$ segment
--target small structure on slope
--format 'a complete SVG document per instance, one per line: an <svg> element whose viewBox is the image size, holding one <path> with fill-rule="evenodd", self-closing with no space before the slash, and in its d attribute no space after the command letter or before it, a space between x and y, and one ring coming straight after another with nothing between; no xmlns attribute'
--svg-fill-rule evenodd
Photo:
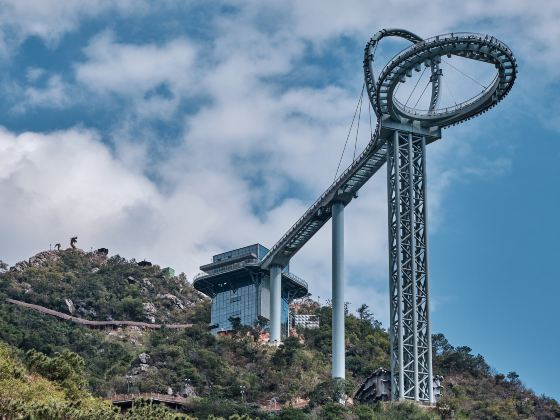
<svg viewBox="0 0 560 420"><path fill-rule="evenodd" d="M364 403L373 403L381 401L387 401L391 399L391 372L383 368L379 368L362 383L356 393L355 392L354 400Z"/></svg>

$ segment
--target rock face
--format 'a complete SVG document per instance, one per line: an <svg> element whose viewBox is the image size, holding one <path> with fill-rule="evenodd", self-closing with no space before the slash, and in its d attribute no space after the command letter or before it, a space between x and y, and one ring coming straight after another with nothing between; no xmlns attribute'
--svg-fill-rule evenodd
<svg viewBox="0 0 560 420"><path fill-rule="evenodd" d="M196 397L197 395L195 389L192 385L190 385L186 384L184 389L182 395L186 397Z"/></svg>
<svg viewBox="0 0 560 420"><path fill-rule="evenodd" d="M168 293L164 294L158 294L157 297L159 299L167 300L171 301L174 305L180 309L184 309L186 307L185 306L182 300L176 296L172 294Z"/></svg>
<svg viewBox="0 0 560 420"><path fill-rule="evenodd" d="M148 364L143 364L141 363L140 365L131 369L130 373L133 375L139 375L143 373L151 370L157 370L157 368L149 366Z"/></svg>
<svg viewBox="0 0 560 420"><path fill-rule="evenodd" d="M147 364L150 358L151 358L150 355L144 352L137 356L142 364Z"/></svg>
<svg viewBox="0 0 560 420"><path fill-rule="evenodd" d="M152 284L148 278L143 278L142 280L142 284L148 289L150 290L154 288L153 284Z"/></svg>
<svg viewBox="0 0 560 420"><path fill-rule="evenodd" d="M31 267L41 267L49 265L49 264L57 261L60 259L60 255L58 251L44 251L39 253L32 257L30 257L28 261L23 261L16 263L12 268L11 266L10 271L14 272L19 272Z"/></svg>
<svg viewBox="0 0 560 420"><path fill-rule="evenodd" d="M74 314L75 310L75 306L72 300L66 297L65 302L68 308L69 313L72 315Z"/></svg>
<svg viewBox="0 0 560 420"><path fill-rule="evenodd" d="M144 302L143 305L144 314L147 320L151 323L155 323L156 321L155 314L157 314L157 309L153 303L151 302Z"/></svg>

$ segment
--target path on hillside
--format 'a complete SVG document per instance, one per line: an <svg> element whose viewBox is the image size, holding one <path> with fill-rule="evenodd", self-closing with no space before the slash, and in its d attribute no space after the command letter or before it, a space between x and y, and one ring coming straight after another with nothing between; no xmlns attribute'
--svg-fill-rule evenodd
<svg viewBox="0 0 560 420"><path fill-rule="evenodd" d="M187 398L182 396L148 392L144 393L116 394L105 399L118 406L130 406L135 401L140 399L147 400L174 406L186 406L188 402ZM278 412L282 410L282 408L289 407L302 409L308 405L309 400L297 398L295 402L282 404L269 402L268 404L264 403L259 404L261 410L268 412Z"/></svg>
<svg viewBox="0 0 560 420"><path fill-rule="evenodd" d="M141 322L121 320L107 321L94 321L76 317L38 305L32 304L17 300L8 298L4 301L8 303L31 309L42 313L62 319L67 320L92 328L105 327L110 326L115 327L130 326L134 326L142 328L155 329L165 328L176 329L192 328L193 324L154 324Z"/></svg>

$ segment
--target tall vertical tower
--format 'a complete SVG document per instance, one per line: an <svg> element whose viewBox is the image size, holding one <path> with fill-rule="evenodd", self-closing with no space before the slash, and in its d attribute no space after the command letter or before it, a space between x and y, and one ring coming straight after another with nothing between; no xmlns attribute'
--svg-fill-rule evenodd
<svg viewBox="0 0 560 420"><path fill-rule="evenodd" d="M388 141L387 154L389 236L390 304L390 318L392 389L394 399L410 399L433 402L431 338L429 311L427 252L426 186L425 165L425 137L411 132L396 130Z"/></svg>
<svg viewBox="0 0 560 420"><path fill-rule="evenodd" d="M377 145L378 150L385 148L387 166L388 200L390 319L391 375L391 394L393 400L412 400L434 404L428 272L427 212L426 189L426 145L441 138L441 129L475 117L497 104L510 90L516 77L516 63L510 49L494 37L470 33L444 34L425 40L410 32L399 28L379 31L366 45L364 63L365 82L371 104L378 118ZM380 39L390 36L399 37L414 43L390 60L375 81L373 66L375 52ZM475 94L458 101L451 88L455 79L444 80L448 72L455 71L477 85ZM483 66L491 77L479 81L457 66L460 62L470 68L476 67L477 75L483 74L476 63L487 63L493 66ZM443 86L451 95L451 101L442 104Z"/></svg>

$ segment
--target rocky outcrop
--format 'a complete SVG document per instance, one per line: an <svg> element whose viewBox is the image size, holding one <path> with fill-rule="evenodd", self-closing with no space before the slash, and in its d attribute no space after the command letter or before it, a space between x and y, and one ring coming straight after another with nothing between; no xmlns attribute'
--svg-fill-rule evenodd
<svg viewBox="0 0 560 420"><path fill-rule="evenodd" d="M153 303L151 302L144 302L143 305L144 314L147 320L151 323L155 323L156 321L155 315L157 314L157 309Z"/></svg>
<svg viewBox="0 0 560 420"><path fill-rule="evenodd" d="M170 293L165 293L167 294L159 294L156 296L158 299L167 300L173 303L176 307L180 309L184 309L185 305L181 299L174 295Z"/></svg>
<svg viewBox="0 0 560 420"><path fill-rule="evenodd" d="M148 364L149 359L151 358L150 355L144 352L138 356L138 358L142 364Z"/></svg>
<svg viewBox="0 0 560 420"><path fill-rule="evenodd" d="M65 302L68 308L69 313L73 315L75 312L75 306L72 300L67 298L66 297Z"/></svg>
<svg viewBox="0 0 560 420"><path fill-rule="evenodd" d="M60 258L60 253L57 251L44 251L39 253L32 257L30 257L28 261L23 261L16 263L12 268L11 266L10 271L14 272L18 272L23 271L28 268L35 268L47 266L59 260Z"/></svg>

